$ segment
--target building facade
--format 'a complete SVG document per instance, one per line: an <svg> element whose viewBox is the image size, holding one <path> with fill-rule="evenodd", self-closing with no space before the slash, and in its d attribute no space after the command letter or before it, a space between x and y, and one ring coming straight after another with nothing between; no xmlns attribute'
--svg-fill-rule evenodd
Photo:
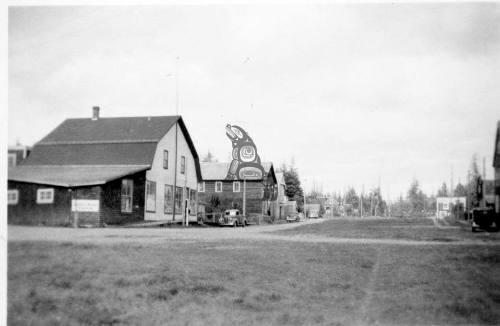
<svg viewBox="0 0 500 326"><path fill-rule="evenodd" d="M202 179L198 187L199 198L199 202L203 207L218 210L222 210L235 208L240 210L250 217L260 217L265 216L272 217L276 217L276 213L273 209L277 200L278 188L276 177L272 163L261 163L265 173L261 179L243 180L239 179L231 180L226 179L230 163L216 163L201 163Z"/></svg>
<svg viewBox="0 0 500 326"><path fill-rule="evenodd" d="M436 218L441 219L452 214L452 210L454 206L458 207L460 212L465 212L467 209L466 205L467 201L467 197L436 197Z"/></svg>
<svg viewBox="0 0 500 326"><path fill-rule="evenodd" d="M201 173L197 154L186 127L180 116L99 118L99 108L94 107L92 119L67 119L48 135L34 146L30 156L18 166L8 169L8 222L14 224L59 225L95 225L118 224L148 220L178 222L187 220L196 221L197 186Z"/></svg>

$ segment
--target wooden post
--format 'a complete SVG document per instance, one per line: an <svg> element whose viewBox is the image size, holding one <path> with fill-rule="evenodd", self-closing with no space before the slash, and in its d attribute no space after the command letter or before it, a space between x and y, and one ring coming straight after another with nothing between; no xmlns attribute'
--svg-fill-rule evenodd
<svg viewBox="0 0 500 326"><path fill-rule="evenodd" d="M244 176L244 178L243 183L244 181L243 188L243 215L246 216L246 176Z"/></svg>
<svg viewBox="0 0 500 326"><path fill-rule="evenodd" d="M74 228L78 228L78 219L79 219L78 215L77 198L77 189L76 187L74 191L75 203L75 209L74 213L73 226Z"/></svg>

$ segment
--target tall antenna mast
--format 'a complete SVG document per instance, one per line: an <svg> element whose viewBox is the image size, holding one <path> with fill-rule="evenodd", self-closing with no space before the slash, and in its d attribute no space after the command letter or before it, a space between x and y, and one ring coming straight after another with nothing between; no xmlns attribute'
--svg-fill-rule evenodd
<svg viewBox="0 0 500 326"><path fill-rule="evenodd" d="M175 76L175 81L176 87L175 91L176 91L175 105L176 111L176 115L180 114L179 113L179 66L179 61L180 57L178 56L176 57Z"/></svg>

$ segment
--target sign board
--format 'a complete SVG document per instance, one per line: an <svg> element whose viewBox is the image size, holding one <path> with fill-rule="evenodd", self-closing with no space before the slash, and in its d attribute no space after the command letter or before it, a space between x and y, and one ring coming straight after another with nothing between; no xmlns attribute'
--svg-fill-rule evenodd
<svg viewBox="0 0 500 326"><path fill-rule="evenodd" d="M76 200L72 200L71 203L71 209L72 211L85 212L99 212L99 200L88 200L78 199Z"/></svg>

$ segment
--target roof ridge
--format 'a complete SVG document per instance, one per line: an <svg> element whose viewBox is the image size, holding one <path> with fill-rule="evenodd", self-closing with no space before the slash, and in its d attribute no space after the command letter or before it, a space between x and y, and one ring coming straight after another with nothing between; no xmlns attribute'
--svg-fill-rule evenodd
<svg viewBox="0 0 500 326"><path fill-rule="evenodd" d="M98 141L100 140L90 141L43 141L43 140L37 143L37 145L62 145L66 144L68 145L79 144L103 144L124 143L156 143L160 141L160 139L140 139L136 140L127 139L123 140L104 140Z"/></svg>
<svg viewBox="0 0 500 326"><path fill-rule="evenodd" d="M142 116L129 116L109 117L100 117L96 120L92 120L92 118L91 117L73 118L67 118L64 120L87 120L96 121L108 119L125 119L142 118L146 118L144 119L151 118L179 118L182 116L180 115L146 115Z"/></svg>

